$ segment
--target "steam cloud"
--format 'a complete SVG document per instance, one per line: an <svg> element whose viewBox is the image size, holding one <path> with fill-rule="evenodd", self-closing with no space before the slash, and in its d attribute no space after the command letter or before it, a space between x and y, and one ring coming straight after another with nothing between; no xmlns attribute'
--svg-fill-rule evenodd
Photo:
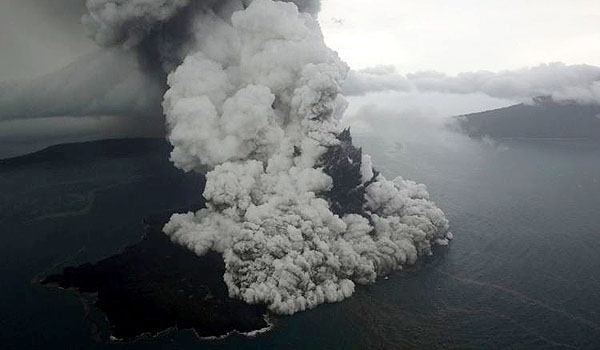
<svg viewBox="0 0 600 350"><path fill-rule="evenodd" d="M382 66L351 72L344 86L344 93L348 95L359 95L371 92L391 90L398 91L427 91L459 94L482 93L491 97L511 99L529 103L534 97L547 96L558 102L572 102L580 104L600 104L600 67L585 65L566 65L562 63L551 63L523 69L509 71L493 72L484 71L461 73L456 76L450 76L437 72L424 72L409 74L405 76L397 73L393 67L387 66Z"/></svg>
<svg viewBox="0 0 600 350"><path fill-rule="evenodd" d="M373 169L369 156L353 146L349 131L342 131L339 120L347 104L339 92L349 69L325 44L319 26L314 17L319 8L319 1L227 0L223 1L149 0L88 0L90 14L83 19L92 37L101 45L126 47L138 53L142 61L166 71L175 64L176 68L168 75L168 88L163 101L169 141L175 146L170 157L174 164L185 171L202 171L209 168L204 194L207 207L195 213L175 214L163 229L171 239L200 255L212 250L222 253L226 264L224 279L232 296L250 303L264 303L275 313L290 314L327 302L337 302L352 295L356 284L372 284L377 277L415 263L420 256L431 254L432 244L447 244L452 237L444 214L429 198L425 186L399 178L389 181ZM175 42L166 39L178 36Z"/></svg>

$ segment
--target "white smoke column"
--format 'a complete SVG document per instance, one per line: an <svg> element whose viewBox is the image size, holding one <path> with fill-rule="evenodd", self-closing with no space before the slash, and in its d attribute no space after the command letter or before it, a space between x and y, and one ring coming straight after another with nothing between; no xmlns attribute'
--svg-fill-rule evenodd
<svg viewBox="0 0 600 350"><path fill-rule="evenodd" d="M200 212L174 215L163 230L174 240L201 255L212 249L222 253L226 264L225 280L231 296L253 303L264 303L275 313L291 314L323 303L340 301L352 295L356 284L373 283L377 276L414 263L419 256L430 254L432 243L446 244L451 236L443 212L430 201L425 187L399 178L391 182L372 170L369 156L363 155L360 172L362 180L358 187L365 191L363 213L334 214L325 193L332 188L334 180L324 172L319 161L329 149L340 145L339 135L341 130L338 120L347 105L339 93L349 68L324 43L318 23L310 14L300 12L295 4L268 0L254 0L245 9L241 2L232 1L218 11L206 12L197 19L197 47L169 77L163 106L167 119L169 139L174 147L171 157L176 166L186 171L209 169L204 195L208 206Z"/></svg>

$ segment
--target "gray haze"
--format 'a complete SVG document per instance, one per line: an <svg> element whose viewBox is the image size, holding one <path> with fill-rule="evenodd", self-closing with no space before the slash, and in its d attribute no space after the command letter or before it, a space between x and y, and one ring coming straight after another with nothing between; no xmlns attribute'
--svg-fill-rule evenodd
<svg viewBox="0 0 600 350"><path fill-rule="evenodd" d="M120 49L95 50L92 54L83 56L75 62L56 72L32 80L10 81L0 84L0 120L49 117L54 116L96 116L100 115L149 116L161 115L162 87L163 83L142 71L134 54Z"/></svg>
<svg viewBox="0 0 600 350"><path fill-rule="evenodd" d="M94 50L96 46L86 35L81 26L80 19L85 11L85 0L1 0L0 5L0 47L2 51L2 58L0 62L0 81L11 79L26 79L52 72L70 63L78 57Z"/></svg>

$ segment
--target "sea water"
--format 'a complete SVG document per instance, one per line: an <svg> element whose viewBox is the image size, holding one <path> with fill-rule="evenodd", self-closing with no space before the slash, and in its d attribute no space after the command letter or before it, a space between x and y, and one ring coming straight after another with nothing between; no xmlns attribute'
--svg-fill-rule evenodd
<svg viewBox="0 0 600 350"><path fill-rule="evenodd" d="M170 173L165 154L157 153L134 156L124 160L99 161L85 168L53 169L50 164L37 168L20 168L0 173L0 187L13 196L3 202L1 259L4 282L0 294L0 342L14 347L40 346L62 348L66 343L78 348L94 346L113 348L163 348L168 347L205 349L290 349L515 348L532 349L573 348L600 349L600 141L473 140L442 127L423 125L411 129L391 122L384 128L354 133L354 141L372 156L376 168L389 178L400 176L426 184L432 198L447 214L455 238L449 246L436 248L433 255L409 270L395 272L372 285L358 287L353 297L340 303L326 305L288 317L274 317L274 330L250 338L240 335L212 341L197 340L191 331L181 331L131 344L96 343L108 327L94 308L84 308L75 294L41 287L31 283L35 276L58 266L77 264L114 254L123 244L137 241L142 228L138 223L147 213L193 203L193 180L179 180L177 173ZM36 208L37 195L60 196L65 187L72 188L82 176L98 180L93 206L85 214L69 208L61 212L67 216L24 214ZM40 190L19 191L14 184L18 181L39 184ZM61 202L90 200L86 198L64 198ZM124 183L113 189L109 186L118 178ZM128 184L122 177L143 177ZM55 183L49 188L41 186L40 182ZM53 170L63 173L51 179ZM59 178L66 178L63 184L56 184ZM115 178L102 184L106 176Z"/></svg>

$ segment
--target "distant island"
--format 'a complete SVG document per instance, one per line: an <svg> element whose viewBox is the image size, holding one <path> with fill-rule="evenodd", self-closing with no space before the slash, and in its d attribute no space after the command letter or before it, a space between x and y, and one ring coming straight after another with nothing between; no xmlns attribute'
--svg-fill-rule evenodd
<svg viewBox="0 0 600 350"><path fill-rule="evenodd" d="M534 99L533 104L519 104L503 108L464 115L456 117L460 130L472 137L482 137L486 136L497 139L508 138L553 139L595 139L600 140L600 105L581 105L573 103L558 103L547 97L539 97Z"/></svg>

